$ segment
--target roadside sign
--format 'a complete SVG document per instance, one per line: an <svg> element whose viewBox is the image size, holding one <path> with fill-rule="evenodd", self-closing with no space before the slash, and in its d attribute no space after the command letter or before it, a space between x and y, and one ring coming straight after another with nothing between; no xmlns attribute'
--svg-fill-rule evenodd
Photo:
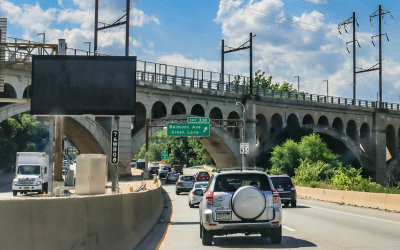
<svg viewBox="0 0 400 250"><path fill-rule="evenodd" d="M210 134L210 130L209 123L168 123L167 128L167 136L191 136L204 137L208 137Z"/></svg>
<svg viewBox="0 0 400 250"><path fill-rule="evenodd" d="M119 162L119 130L112 130L111 133L111 157L110 162L113 164L118 164Z"/></svg>
<svg viewBox="0 0 400 250"><path fill-rule="evenodd" d="M164 160L168 160L168 152L166 151L162 151L161 154L161 159Z"/></svg>
<svg viewBox="0 0 400 250"><path fill-rule="evenodd" d="M210 118L208 117L188 117L187 120L188 123L208 123L210 122Z"/></svg>
<svg viewBox="0 0 400 250"><path fill-rule="evenodd" d="M240 154L249 154L249 143L240 143Z"/></svg>

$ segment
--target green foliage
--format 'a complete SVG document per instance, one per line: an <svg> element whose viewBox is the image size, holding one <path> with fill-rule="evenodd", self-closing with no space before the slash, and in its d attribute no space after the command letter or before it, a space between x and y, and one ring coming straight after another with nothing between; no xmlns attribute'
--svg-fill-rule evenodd
<svg viewBox="0 0 400 250"><path fill-rule="evenodd" d="M149 161L161 161L161 151L168 151L168 164L172 165L177 164L187 166L201 165L212 162L212 159L208 152L200 142L196 138L192 137L167 137L167 130L160 130L155 133L149 140L149 151L148 153ZM140 150L139 155L140 159L145 157L145 145L143 145Z"/></svg>
<svg viewBox="0 0 400 250"><path fill-rule="evenodd" d="M278 83L272 83L272 76L267 77L265 76L265 72L263 72L260 70L258 70L257 72L256 70L254 82L256 86L258 86L261 88L277 90L284 91L298 92L294 89L293 90L293 85L287 82L285 82L281 85Z"/></svg>
<svg viewBox="0 0 400 250"><path fill-rule="evenodd" d="M299 148L297 143L290 139L281 146L276 146L273 151L271 155L270 161L272 166L271 171L270 169L271 174L283 174L285 173L291 176L295 175L294 174L294 169L298 166L300 157L300 153Z"/></svg>
<svg viewBox="0 0 400 250"><path fill-rule="evenodd" d="M38 120L34 117L28 114L20 114L8 119L0 124L0 169L8 170L15 162L15 156L17 151L31 151L38 152L43 151L48 139L48 124L42 121Z"/></svg>
<svg viewBox="0 0 400 250"><path fill-rule="evenodd" d="M330 166L329 164L322 161L313 162L309 159L307 158L304 160L300 159L300 163L299 167L295 169L295 174L294 181L299 185L304 185L309 183L316 182L324 180L327 171L330 171Z"/></svg>

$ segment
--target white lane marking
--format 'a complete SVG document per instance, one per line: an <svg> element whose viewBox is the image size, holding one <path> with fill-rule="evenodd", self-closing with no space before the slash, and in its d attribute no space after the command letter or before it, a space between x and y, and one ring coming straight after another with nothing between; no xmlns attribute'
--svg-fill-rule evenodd
<svg viewBox="0 0 400 250"><path fill-rule="evenodd" d="M294 232L297 230L290 228L286 226L283 226L283 228L289 231Z"/></svg>
<svg viewBox="0 0 400 250"><path fill-rule="evenodd" d="M350 213L338 211L330 209L313 206L309 206L313 208L314 208L331 212L345 215L357 217L369 219L378 221L382 222L386 222L390 223L399 224L400 226L400 222L393 221L389 220L376 218L368 216L361 215Z"/></svg>

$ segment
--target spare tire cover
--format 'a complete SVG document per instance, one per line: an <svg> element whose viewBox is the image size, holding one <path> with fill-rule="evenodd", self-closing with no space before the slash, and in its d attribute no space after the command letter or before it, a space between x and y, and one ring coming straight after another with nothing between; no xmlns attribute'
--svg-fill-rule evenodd
<svg viewBox="0 0 400 250"><path fill-rule="evenodd" d="M234 194L232 198L232 208L234 213L240 218L246 220L250 220L258 218L265 210L266 202L265 198L262 192L258 188L251 186L243 186L238 189Z"/></svg>

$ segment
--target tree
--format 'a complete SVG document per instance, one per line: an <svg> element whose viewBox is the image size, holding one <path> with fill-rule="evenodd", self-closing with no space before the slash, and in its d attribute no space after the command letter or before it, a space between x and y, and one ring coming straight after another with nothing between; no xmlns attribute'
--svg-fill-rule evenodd
<svg viewBox="0 0 400 250"><path fill-rule="evenodd" d="M299 164L299 159L301 159L299 148L298 144L289 138L282 146L276 146L273 151L271 155L270 161L272 166L271 171L272 174L278 174L285 173L291 176L295 175L294 174L294 170Z"/></svg>

